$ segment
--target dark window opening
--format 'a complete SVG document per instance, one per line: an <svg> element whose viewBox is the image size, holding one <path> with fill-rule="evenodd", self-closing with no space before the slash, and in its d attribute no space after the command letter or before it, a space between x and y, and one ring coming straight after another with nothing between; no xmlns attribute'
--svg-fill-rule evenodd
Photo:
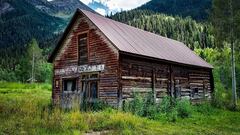
<svg viewBox="0 0 240 135"><path fill-rule="evenodd" d="M78 47L79 49L78 48L79 59L78 57L79 61L80 66L81 65L88 64L88 46L87 33L83 34L82 34L78 36Z"/></svg>
<svg viewBox="0 0 240 135"><path fill-rule="evenodd" d="M63 82L64 86L63 84L63 90L66 91L76 91L76 87L77 89L76 84L77 83L76 79L66 79L68 80L64 80Z"/></svg>

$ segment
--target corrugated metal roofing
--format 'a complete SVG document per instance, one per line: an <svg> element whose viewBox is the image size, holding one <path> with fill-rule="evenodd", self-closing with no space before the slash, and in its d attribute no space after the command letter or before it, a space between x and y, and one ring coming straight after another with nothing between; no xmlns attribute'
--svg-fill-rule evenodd
<svg viewBox="0 0 240 135"><path fill-rule="evenodd" d="M151 57L169 61L185 64L189 65L193 65L202 67L213 68L213 67L197 55L184 44L181 42L164 37L145 31L125 24L109 19L99 15L94 14L90 12L84 10L80 10L105 34L105 35L118 49L124 52L132 53Z"/></svg>
<svg viewBox="0 0 240 135"><path fill-rule="evenodd" d="M81 12L93 22L100 30L120 51L128 53L140 55L159 59L164 60L171 62L183 64L196 66L208 68L213 68L213 67L197 55L185 45L181 42L164 37L142 30L122 23L109 19L100 15L95 14L91 12L79 9L78 9L63 35L53 53L49 58L49 61L52 61L55 56L55 54L59 48L60 45L63 40L65 34L67 34L70 28L77 16L77 12Z"/></svg>

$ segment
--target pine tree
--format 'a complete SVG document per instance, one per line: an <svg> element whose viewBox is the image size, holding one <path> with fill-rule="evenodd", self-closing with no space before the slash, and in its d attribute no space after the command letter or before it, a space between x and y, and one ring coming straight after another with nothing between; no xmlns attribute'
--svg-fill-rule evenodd
<svg viewBox="0 0 240 135"><path fill-rule="evenodd" d="M232 73L232 93L233 107L236 108L237 104L236 84L236 80L235 63L235 54L234 50L237 43L239 43L240 33L240 26L239 28L240 20L240 4L238 0L214 0L213 3L212 23L213 23L215 35L217 39L219 47L222 47L223 43L224 42L228 42L230 45L231 49L231 53Z"/></svg>

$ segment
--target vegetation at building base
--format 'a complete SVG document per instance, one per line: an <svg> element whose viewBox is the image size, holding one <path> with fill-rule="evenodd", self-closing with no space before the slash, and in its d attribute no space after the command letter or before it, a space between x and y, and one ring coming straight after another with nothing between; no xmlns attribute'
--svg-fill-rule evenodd
<svg viewBox="0 0 240 135"><path fill-rule="evenodd" d="M98 111L82 112L76 109L65 111L51 106L51 85L47 84L30 84L12 83L0 82L0 134L82 134L89 132L106 131L106 134L234 134L239 134L240 130L239 123L240 125L240 112L234 112L223 109L218 109L213 107L209 104L205 104L194 106L190 105L188 101L175 101L174 105L170 104L172 99L167 97L165 98L157 108L159 112L154 115L150 114L154 110L151 106L147 106L142 102L149 103L153 102L144 98L143 102L136 97L133 102L137 107L131 110L137 111L139 107L145 107L147 110L143 113L139 112L123 111L107 108Z"/></svg>

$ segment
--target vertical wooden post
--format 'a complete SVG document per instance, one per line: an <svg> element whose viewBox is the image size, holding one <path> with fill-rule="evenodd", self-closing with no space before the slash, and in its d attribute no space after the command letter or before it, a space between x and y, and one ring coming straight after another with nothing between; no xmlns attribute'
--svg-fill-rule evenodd
<svg viewBox="0 0 240 135"><path fill-rule="evenodd" d="M173 74L172 65L170 65L170 96L173 97L174 97L174 78Z"/></svg>
<svg viewBox="0 0 240 135"><path fill-rule="evenodd" d="M156 81L156 76L154 68L152 71L152 90L154 101L155 103L156 101L156 91L155 87L156 83L155 85Z"/></svg>
<svg viewBox="0 0 240 135"><path fill-rule="evenodd" d="M118 109L123 109L124 105L123 107L123 100L122 85L122 64L121 66L122 62L122 59L119 55L119 61L118 65L119 63L118 68Z"/></svg>

